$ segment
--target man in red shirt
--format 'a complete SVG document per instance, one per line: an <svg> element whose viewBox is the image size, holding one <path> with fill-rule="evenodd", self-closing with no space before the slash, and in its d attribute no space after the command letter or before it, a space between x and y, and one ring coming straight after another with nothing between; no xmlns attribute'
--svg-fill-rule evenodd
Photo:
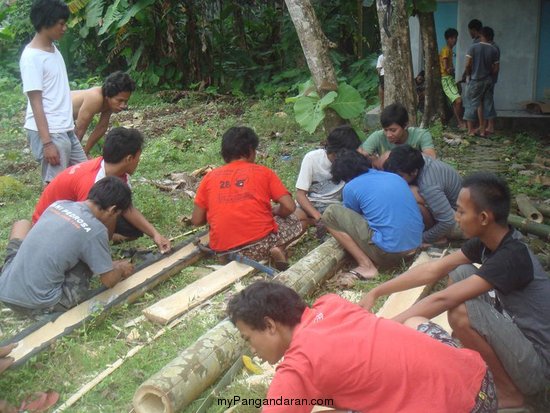
<svg viewBox="0 0 550 413"><path fill-rule="evenodd" d="M129 176L133 174L139 162L143 144L143 136L138 130L121 127L112 129L106 136L103 151L103 156L73 166L65 170L52 180L44 190L35 208L32 219L34 224L47 207L57 200L81 201L86 200L89 192L94 183L106 176L117 176L130 186ZM134 239L146 234L152 238L163 254L171 249L170 241L161 235L156 229L142 214L137 208L131 206L117 219L108 224L109 234L115 234L115 239Z"/></svg>
<svg viewBox="0 0 550 413"><path fill-rule="evenodd" d="M332 294L320 297L310 309L295 291L279 283L260 281L249 286L231 299L227 309L229 317L258 356L272 364L284 358L277 368L266 398L262 400L263 413L283 412L287 413L310 412L315 404L333 408L342 413L351 411L375 413L476 412L496 412L496 396L492 376L480 355L476 351L456 348L456 343L437 325L419 317L409 320L405 326L390 320L379 318L359 306Z"/></svg>
<svg viewBox="0 0 550 413"><path fill-rule="evenodd" d="M258 137L252 129L245 127L232 127L223 135L221 152L226 164L208 173L204 178L197 191L192 219L193 225L200 226L207 222L210 226L210 248L217 252L237 251L241 254L255 260L261 260L271 257L279 270L287 268L285 248L289 243L300 235L302 231L301 223L293 214L296 208L291 196L274 171L264 166L255 164L256 150L259 143ZM271 200L278 204L272 208Z"/></svg>

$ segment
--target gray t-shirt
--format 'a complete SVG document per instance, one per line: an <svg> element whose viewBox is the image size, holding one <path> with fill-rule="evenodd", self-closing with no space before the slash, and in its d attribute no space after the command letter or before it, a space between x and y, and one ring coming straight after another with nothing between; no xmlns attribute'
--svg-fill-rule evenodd
<svg viewBox="0 0 550 413"><path fill-rule="evenodd" d="M102 274L112 270L113 266L108 240L107 228L92 213L89 207L83 202L58 201L51 204L25 238L13 260L6 264L0 277L0 301L27 308L40 309L55 305L60 299L62 293L61 289L67 272L78 267L96 274Z"/></svg>
<svg viewBox="0 0 550 413"><path fill-rule="evenodd" d="M499 62L499 52L494 46L488 43L479 42L471 45L466 55L467 56L472 58L472 63L471 80L483 80L492 75L492 68L494 64Z"/></svg>

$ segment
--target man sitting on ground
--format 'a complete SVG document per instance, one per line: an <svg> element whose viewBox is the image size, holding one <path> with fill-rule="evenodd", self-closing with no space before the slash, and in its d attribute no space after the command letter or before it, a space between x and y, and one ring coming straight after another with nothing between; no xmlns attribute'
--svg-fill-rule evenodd
<svg viewBox="0 0 550 413"><path fill-rule="evenodd" d="M243 255L257 261L271 258L276 268L282 270L287 268L286 246L303 232L299 219L292 213L297 209L291 196L273 170L254 163L259 140L254 131L247 127L231 127L222 137L221 153L226 165L213 170L204 177L197 191L192 218L193 225L200 226L208 222L210 226L210 248L218 253L222 253L236 250ZM279 205L272 208L271 200Z"/></svg>
<svg viewBox="0 0 550 413"><path fill-rule="evenodd" d="M320 224L321 216L328 205L341 203L341 192L345 182L333 183L330 169L333 161L339 151L343 149L357 150L361 142L355 130L350 125L342 125L332 130L329 135L324 149L318 149L308 152L303 158L296 185L296 199L298 206L295 214L301 220L304 227Z"/></svg>
<svg viewBox="0 0 550 413"><path fill-rule="evenodd" d="M383 129L372 133L359 148L359 152L369 157L373 166L377 169L382 169L384 162L387 158L389 151L397 145L407 144L420 150L427 155L435 158L436 154L431 134L427 130L415 127L408 127L408 113L405 107L399 103L394 103L385 107L381 114L380 121Z"/></svg>
<svg viewBox="0 0 550 413"><path fill-rule="evenodd" d="M129 185L129 176L133 174L137 167L139 162L143 145L143 136L138 130L119 127L111 130L106 137L103 149L103 157L99 157L77 165L64 171L53 180L44 190L35 208L32 219L34 224L47 207L55 201L61 200L82 201L86 199L93 184L106 176L117 176ZM110 237L115 234L113 239L118 241L138 238L144 233L151 237L157 245L162 253L168 252L171 248L170 241L161 235L156 229L142 214L137 208L131 206L119 216L108 223Z"/></svg>
<svg viewBox="0 0 550 413"><path fill-rule="evenodd" d="M249 286L232 298L227 309L229 317L245 340L259 357L272 364L284 358L277 368L262 408L263 413L283 412L288 413L311 412L313 405L306 403L291 403L297 400L317 400L318 404L337 409L332 413L347 413L351 411L375 413L406 412L496 412L496 396L491 375L479 354L468 349L458 349L450 336L437 325L419 317L409 320L406 327L378 317L333 294L320 297L310 309L295 291L279 283L260 281ZM276 405L281 398L284 403Z"/></svg>
<svg viewBox="0 0 550 413"><path fill-rule="evenodd" d="M91 293L89 289L89 280L93 274L99 274L102 284L110 288L133 273L133 265L125 260L112 262L106 224L131 206L131 190L117 177L106 177L99 181L92 187L86 200L82 202L64 201L54 202L43 214L38 222L32 227L30 222L25 220L16 222L12 228L8 245L6 259L0 278L0 301L14 310L30 316L38 316L45 313L64 311L87 299Z"/></svg>
<svg viewBox="0 0 550 413"><path fill-rule="evenodd" d="M521 234L507 225L511 196L506 182L493 174L477 173L464 179L463 186L458 197L456 218L465 236L470 238L460 250L438 260L414 267L400 276L376 287L364 296L360 304L369 311L378 297L414 287L433 283L449 275L451 282L450 286L425 298L393 319L402 322L414 316L432 318L446 311L455 337L466 347L478 351L482 356L493 374L497 390L499 408L516 408L524 405L524 395L531 395L547 388L550 384L550 280L531 250L521 240ZM478 269L473 263L482 264Z"/></svg>
<svg viewBox="0 0 550 413"><path fill-rule="evenodd" d="M409 184L419 206L424 221L423 244L430 244L447 242L447 237L456 238L459 233L455 228L456 223L454 218L457 198L461 188L462 180L458 172L449 165L441 161L425 155L408 145L394 147L384 165L386 171L399 174Z"/></svg>
<svg viewBox="0 0 550 413"><path fill-rule="evenodd" d="M84 149L85 154L89 156L90 151L97 142L105 133L108 127L110 118L113 113L118 113L126 109L132 93L135 89L135 83L128 74L121 71L117 71L107 76L102 86L94 87L84 90L71 91L71 95L73 110L73 114L75 118L75 134L81 142L93 118L96 114L100 114L99 121L87 140Z"/></svg>
<svg viewBox="0 0 550 413"><path fill-rule="evenodd" d="M414 197L406 182L395 174L371 169L370 161L356 151L344 150L338 154L331 168L334 182L346 181L343 191L343 205L331 205L325 210L322 219L331 234L353 257L358 263L357 267L348 272L360 279L369 279L377 276L379 268L386 270L396 269L405 261L411 260L421 244L423 227L422 219Z"/></svg>

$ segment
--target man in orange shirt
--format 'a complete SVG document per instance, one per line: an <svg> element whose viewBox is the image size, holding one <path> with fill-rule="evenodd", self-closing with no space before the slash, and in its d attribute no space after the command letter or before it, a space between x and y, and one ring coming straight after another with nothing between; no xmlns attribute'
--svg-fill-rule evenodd
<svg viewBox="0 0 550 413"><path fill-rule="evenodd" d="M198 189L191 221L193 225L200 226L208 222L210 226L210 248L219 253L234 251L254 260L272 259L276 268L282 270L288 267L285 250L287 245L301 234L302 228L299 220L293 213L296 207L290 194L273 170L254 163L259 142L258 137L252 129L245 127L232 127L223 134L221 152L226 164L210 172L205 176ZM278 204L272 208L271 200Z"/></svg>

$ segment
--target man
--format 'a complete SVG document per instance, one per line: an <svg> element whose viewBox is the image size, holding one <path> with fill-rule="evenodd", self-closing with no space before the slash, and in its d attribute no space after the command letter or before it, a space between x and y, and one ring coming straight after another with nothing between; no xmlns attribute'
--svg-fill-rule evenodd
<svg viewBox="0 0 550 413"><path fill-rule="evenodd" d="M476 19L472 19L468 24L468 31L472 39L473 44L474 43L479 43L480 39L480 33L483 26L482 22L480 20Z"/></svg>
<svg viewBox="0 0 550 413"><path fill-rule="evenodd" d="M45 313L64 311L87 299L90 294L89 287L89 278L98 273L102 284L109 288L131 275L134 266L127 260L113 262L110 254L107 229L105 224L131 206L131 191L118 177L106 177L98 182L92 187L86 200L82 202L58 201L49 206L37 223L31 229L31 223L25 220L17 222L13 225L7 249L7 255L0 279L0 301L14 310L30 316L38 316Z"/></svg>
<svg viewBox="0 0 550 413"><path fill-rule="evenodd" d="M55 201L62 200L81 201L85 200L92 185L105 176L117 176L129 185L129 176L134 173L139 163L143 144L143 136L138 130L121 127L112 129L107 135L103 149L103 157L99 157L69 168L53 180L44 190L35 208L32 219L35 223L47 207ZM131 205L118 217L107 224L110 236L115 235L113 239L118 241L137 238L145 234L152 238L159 248L161 253L169 252L171 246L170 241L161 235L158 231L142 214L138 209Z"/></svg>
<svg viewBox="0 0 550 413"><path fill-rule="evenodd" d="M378 89L378 93L380 104L380 110L384 110L384 55L380 54L377 59L376 68L378 75L379 80Z"/></svg>
<svg viewBox="0 0 550 413"><path fill-rule="evenodd" d="M449 165L441 161L422 154L419 150L407 145L396 146L391 152L388 159L383 166L386 171L399 174L409 184L419 206L424 222L424 231L422 237L424 245L429 244L446 242L448 237L456 237L454 214L456 209L456 202L461 188L462 180L458 172Z"/></svg>
<svg viewBox="0 0 550 413"><path fill-rule="evenodd" d="M495 120L497 116L494 104L494 99L484 103L490 104L488 106L484 106L483 109L484 117L487 121L486 134L493 134L495 131ZM494 32L492 28L487 27L485 32L487 41L497 50L499 62L499 72L500 70L500 48L494 40ZM494 98L494 90L495 86L498 81L498 72L492 75L492 85L490 93Z"/></svg>
<svg viewBox="0 0 550 413"><path fill-rule="evenodd" d="M99 121L87 140L84 149L85 154L89 156L90 151L107 130L110 118L113 113L117 113L128 108L128 101L135 88L135 83L128 74L121 71L117 71L109 75L105 80L103 86L99 87L93 87L89 89L73 91L71 93L72 105L76 123L75 132L78 139L82 140L93 118L96 114L100 114Z"/></svg>
<svg viewBox="0 0 550 413"><path fill-rule="evenodd" d="M378 297L417 286L433 283L449 275L452 282L450 286L425 298L393 319L402 322L413 316L432 318L447 310L454 336L466 347L479 352L493 373L497 391L499 408L519 408L515 412L523 412L524 395L532 395L550 386L550 280L533 253L521 240L521 235L507 224L511 198L508 187L502 179L490 173L477 173L464 179L457 203L456 219L468 240L460 250L438 260L414 267L400 276L376 287L364 296L360 304L367 309L371 309ZM482 264L478 269L473 263Z"/></svg>
<svg viewBox="0 0 550 413"><path fill-rule="evenodd" d="M383 129L372 133L365 141L359 149L359 152L368 157L376 169L383 169L383 165L391 149L398 145L407 144L419 149L428 156L435 158L436 154L432 138L430 132L424 129L413 127L408 127L408 113L405 107L399 103L394 103L388 106L381 112L380 121Z"/></svg>
<svg viewBox="0 0 550 413"><path fill-rule="evenodd" d="M262 409L263 413L283 412L288 413L311 412L314 403L325 399L325 406L337 409L334 413L347 413L351 411L379 413L398 412L496 412L494 385L484 362L476 352L455 348L456 344L439 326L421 318L409 320L408 327L380 318L333 294L322 296L310 309L295 291L277 282L259 281L249 286L232 298L227 308L228 315L252 350L271 365L284 358L277 368Z"/></svg>
<svg viewBox="0 0 550 413"><path fill-rule="evenodd" d="M220 254L236 250L243 255L257 261L271 259L278 270L288 269L286 246L303 232L299 219L292 213L297 209L291 196L275 172L264 166L255 164L256 150L260 141L252 129L245 127L232 127L223 134L221 152L226 165L213 170L204 177L197 191L191 222L198 227L208 222L210 226L210 248ZM272 208L272 201L279 205Z"/></svg>
<svg viewBox="0 0 550 413"><path fill-rule="evenodd" d="M67 28L66 23L70 13L67 5L62 0L37 0L32 5L30 15L36 33L32 40L25 48L20 59L20 67L23 86L23 91L27 96L28 102L24 127L27 131L27 137L33 155L37 161L41 163L41 172L43 183L47 184L58 174L67 167L87 160L84 152L74 132L73 116L68 78L63 57L53 43L62 38Z"/></svg>
<svg viewBox="0 0 550 413"><path fill-rule="evenodd" d="M360 279L370 279L378 276L378 269L391 270L398 268L402 263L413 259L421 244L423 225L420 213L413 195L405 181L395 174L371 169L369 160L356 151L342 150L332 164L331 170L334 182L346 181L343 191L343 205L331 205L325 210L322 219L331 234L352 256L359 265L348 273Z"/></svg>
<svg viewBox="0 0 550 413"><path fill-rule="evenodd" d="M451 103L458 127L462 129L466 126L462 117L462 113L463 109L462 104L462 100L454 77L455 75L455 71L453 61L453 49L457 42L458 32L455 28L449 28L444 33L446 44L441 50L439 56L441 75L441 80L443 91Z"/></svg>

